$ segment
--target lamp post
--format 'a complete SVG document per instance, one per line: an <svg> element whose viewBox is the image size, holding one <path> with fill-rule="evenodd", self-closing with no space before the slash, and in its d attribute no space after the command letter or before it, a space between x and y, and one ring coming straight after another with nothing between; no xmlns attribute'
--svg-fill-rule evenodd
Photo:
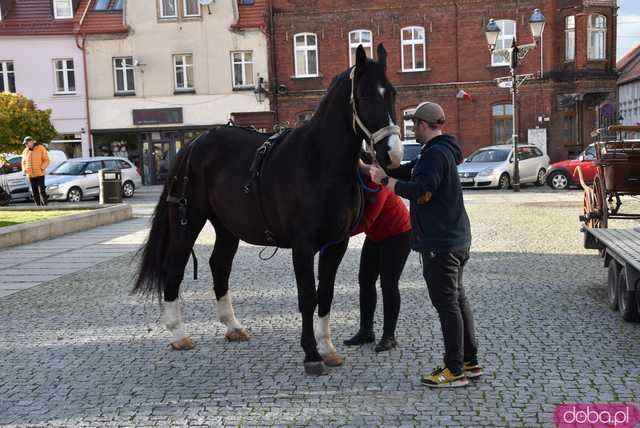
<svg viewBox="0 0 640 428"><path fill-rule="evenodd" d="M517 118L518 118L516 105L518 90L525 80L533 76L531 75L516 75L516 69L529 51L535 48L542 35L545 25L545 18L539 9L535 9L529 19L530 28L535 42L518 46L514 35L510 48L496 51L495 48L501 30L494 19L490 19L485 29L485 34L489 49L493 53L500 53L509 64L511 76L497 80L505 80L509 79L511 84L512 106L512 139L514 158L513 180L512 187L514 192L520 192L519 159L518 161L517 143L518 139Z"/></svg>

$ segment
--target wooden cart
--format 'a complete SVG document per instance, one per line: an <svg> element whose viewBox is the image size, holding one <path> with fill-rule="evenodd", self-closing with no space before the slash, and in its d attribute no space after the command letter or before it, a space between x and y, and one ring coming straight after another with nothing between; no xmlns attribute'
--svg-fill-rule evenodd
<svg viewBox="0 0 640 428"><path fill-rule="evenodd" d="M584 190L584 205L583 214L580 218L588 228L608 228L608 219L640 219L640 213L620 213L622 205L621 197L627 195L640 195L640 140L625 140L621 138L605 139L606 134L629 132L640 132L640 125L634 126L618 126L610 126L607 130L601 129L594 131L592 135L600 140L595 143L597 172L591 187L585 183L579 167L577 169L581 184Z"/></svg>
<svg viewBox="0 0 640 428"><path fill-rule="evenodd" d="M611 309L619 310L623 319L629 321L640 321L640 227L628 229L608 229L608 219L640 219L640 213L621 213L622 202L620 197L640 195L640 140L627 140L620 138L605 139L606 130L610 133L640 132L640 126L612 126L605 130L595 131L592 135L600 140L596 144L596 155L597 173L591 186L586 185L578 168L578 172L584 192L584 206L583 215L579 217L584 223L582 230L584 234L584 247L590 249L597 249L604 260L604 265L608 270L608 304Z"/></svg>

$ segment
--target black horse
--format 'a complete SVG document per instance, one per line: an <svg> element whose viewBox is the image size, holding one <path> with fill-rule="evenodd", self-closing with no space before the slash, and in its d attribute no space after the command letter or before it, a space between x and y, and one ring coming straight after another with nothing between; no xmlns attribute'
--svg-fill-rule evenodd
<svg viewBox="0 0 640 428"><path fill-rule="evenodd" d="M365 139L381 165L398 166L403 154L398 127L393 123L395 91L386 76L386 51L380 44L377 50L378 62L368 59L362 45L357 49L355 66L335 78L312 119L307 123L293 130L268 154L257 180L247 194L244 190L256 152L268 136L244 128L222 127L210 131L181 150L169 176L174 178L165 187L156 208L150 233L144 248L134 291L163 295L162 321L173 334L172 346L176 349L190 349L193 344L184 330L181 318L178 295L185 268L196 239L208 219L216 231L216 240L210 261L219 318L227 327L227 340L248 340L248 334L235 317L228 288L231 266L240 240L257 245L291 248L302 321L301 344L305 353L305 371L311 374L325 374L327 365L341 365L343 360L336 352L330 338L329 317L336 271L346 250L349 234L357 222L363 203L357 177L359 154ZM314 272L314 256L320 249L319 281L317 293ZM313 318L318 305L319 331L314 335Z"/></svg>

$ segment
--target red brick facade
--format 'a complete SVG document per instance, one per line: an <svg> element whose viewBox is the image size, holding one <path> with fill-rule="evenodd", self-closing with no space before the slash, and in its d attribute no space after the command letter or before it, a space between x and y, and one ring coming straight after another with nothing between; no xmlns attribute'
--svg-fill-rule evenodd
<svg viewBox="0 0 640 428"><path fill-rule="evenodd" d="M519 142L527 142L528 129L538 127L547 128L547 144L549 154L553 160L561 159L589 143L589 132L597 126L597 106L607 97L615 93L616 84L615 61L615 0L475 0L395 1L373 0L366 2L327 0L304 1L298 0L272 0L269 9L272 25L269 31L272 63L271 100L278 121L295 125L298 115L314 110L333 77L349 66L349 32L358 29L371 30L374 51L378 43L383 43L388 52L388 75L398 92L396 120L402 126L402 112L427 99L440 103L447 113L447 132L457 135L466 155L478 147L493 144L494 123L492 117L492 105L512 103L509 90L498 88L494 79L510 74L507 66L491 66L491 57L486 44L484 28L489 18L515 20L518 44L533 42L527 19L535 8L541 9L546 18L542 50L540 46L531 51L517 70L519 74L530 73L539 74L543 62L543 77L528 81L522 86L519 98ZM426 64L423 71L403 72L401 61L401 29L410 26L423 27L426 40ZM297 78L294 61L294 34L314 33L317 37L318 77ZM587 23L589 15L600 14L606 18L606 60L587 60ZM565 62L565 19L567 15L575 16L575 62Z"/></svg>

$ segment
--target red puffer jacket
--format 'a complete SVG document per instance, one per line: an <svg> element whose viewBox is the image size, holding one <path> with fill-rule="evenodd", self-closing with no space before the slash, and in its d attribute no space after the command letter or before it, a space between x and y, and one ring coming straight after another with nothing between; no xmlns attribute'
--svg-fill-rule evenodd
<svg viewBox="0 0 640 428"><path fill-rule="evenodd" d="M373 194L365 194L365 207L363 217L359 225L352 235L356 235L364 232L372 241L381 241L404 232L410 231L411 229L409 212L406 206L399 197L383 186L376 185L367 177L365 180L367 187L380 188L379 192Z"/></svg>

